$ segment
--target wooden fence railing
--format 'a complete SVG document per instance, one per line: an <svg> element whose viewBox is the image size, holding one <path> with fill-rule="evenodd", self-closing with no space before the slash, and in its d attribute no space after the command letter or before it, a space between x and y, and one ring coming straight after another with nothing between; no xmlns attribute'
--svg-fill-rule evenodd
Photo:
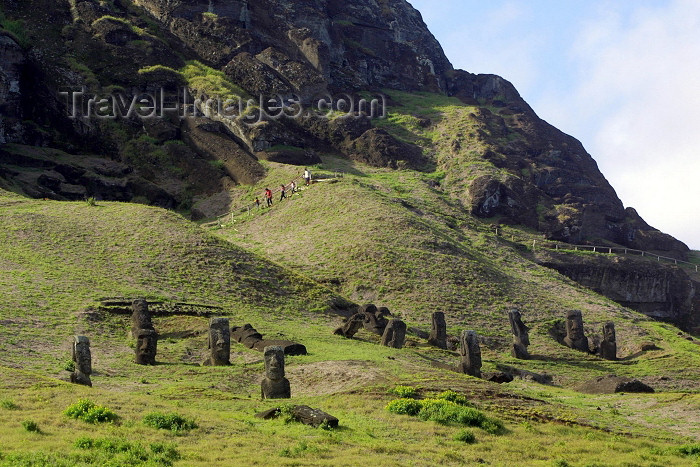
<svg viewBox="0 0 700 467"><path fill-rule="evenodd" d="M677 265L681 265L692 268L696 273L700 271L700 265L684 261L640 250L621 247L598 246L590 245L579 245L565 244L546 242L537 242L537 240L533 240L533 250L538 247L566 251L589 251L606 254L614 254L635 255L655 259L660 262L662 261L671 262Z"/></svg>

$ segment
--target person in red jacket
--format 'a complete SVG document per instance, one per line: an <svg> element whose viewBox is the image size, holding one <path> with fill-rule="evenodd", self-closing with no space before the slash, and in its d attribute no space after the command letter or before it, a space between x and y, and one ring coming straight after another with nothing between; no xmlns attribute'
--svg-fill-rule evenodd
<svg viewBox="0 0 700 467"><path fill-rule="evenodd" d="M272 197L272 191L268 188L266 188L265 191L265 195L267 202L267 206L270 207L271 207L273 202Z"/></svg>

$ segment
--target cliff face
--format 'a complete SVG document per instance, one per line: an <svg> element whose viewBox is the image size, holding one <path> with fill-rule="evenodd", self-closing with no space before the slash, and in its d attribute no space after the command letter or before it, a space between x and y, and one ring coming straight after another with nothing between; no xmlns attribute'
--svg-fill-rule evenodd
<svg viewBox="0 0 700 467"><path fill-rule="evenodd" d="M0 35L0 104L3 110L0 125L0 142L18 142L28 146L55 147L70 154L85 153L123 163L147 188L120 191L119 200L144 195L147 202L188 208L200 198L221 194L235 183L254 183L265 174L260 159L304 165L319 162L313 150L333 153L376 166L446 171L444 189L458 195L468 213L506 223L517 223L539 229L549 238L576 243L605 241L685 259L688 248L681 242L647 225L632 208L626 208L579 141L541 120L506 79L492 75L477 75L454 69L415 9L406 0L114 0L106 3L87 0L1 0L5 14L24 22L31 47L23 51L8 35ZM386 90L423 91L453 96L474 110L465 126L452 129L442 140L427 148L377 127L370 119L349 118L262 119L255 125L227 118L185 121L176 117L151 120L132 117L106 120L80 118L88 110L82 101L76 118L68 118L72 105L58 91L82 89L89 95L157 93L161 88L175 94L186 85L194 97L208 98L217 92L216 86L249 98L298 95L308 107L319 97L349 97ZM77 188L65 193L50 188L62 184L85 186L84 194L110 197L109 190L97 190L77 177L36 185L56 174L36 174L38 156L25 164L32 175L5 169L5 182L30 194L61 199L74 199ZM4 147L5 153L26 161L27 148ZM198 212L202 216L218 215L227 208L223 204L219 211ZM420 124L432 128L437 124L428 118ZM480 172L469 168L474 166L491 168ZM389 114L397 103L388 101ZM451 166L439 161L450 158Z"/></svg>
<svg viewBox="0 0 700 467"><path fill-rule="evenodd" d="M256 83L257 91L266 93L292 91L306 98L325 91L348 92L383 88L436 91L445 90L445 75L452 67L443 52L440 45L428 30L419 13L403 0L305 0L219 1L193 0L189 1L139 0L140 4L167 26L169 30L215 67L229 66L227 72L236 77L251 73L246 79Z"/></svg>
<svg viewBox="0 0 700 467"><path fill-rule="evenodd" d="M697 292L700 284L694 281L682 270L676 267L662 265L638 259L619 257L609 258L601 255L591 256L579 256L568 254L545 253L540 259L540 264L554 269L578 283L599 293L625 306L643 313L653 318L674 323L688 330L700 324L700 312Z"/></svg>
<svg viewBox="0 0 700 467"><path fill-rule="evenodd" d="M22 49L11 36L0 31L0 144L21 141L23 136L21 121L22 121L21 90L22 69L26 58Z"/></svg>

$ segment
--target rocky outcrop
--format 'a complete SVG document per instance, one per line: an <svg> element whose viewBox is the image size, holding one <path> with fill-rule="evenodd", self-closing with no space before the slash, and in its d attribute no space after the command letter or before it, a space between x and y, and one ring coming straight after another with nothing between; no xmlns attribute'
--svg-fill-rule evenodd
<svg viewBox="0 0 700 467"><path fill-rule="evenodd" d="M444 91L446 87L446 72L452 69L439 44L426 27L419 12L404 0L354 0L350 1L328 0L278 0L214 2L199 0L176 2L165 0L141 0L140 4L170 28L171 32L215 66L233 61L232 69L242 62L258 61L251 67L260 75L274 76L280 81L276 89L287 87L306 99L326 90L347 92L386 87L395 89Z"/></svg>
<svg viewBox="0 0 700 467"><path fill-rule="evenodd" d="M595 256L582 256L545 252L539 254L538 262L544 266L555 269L571 279L625 306L643 313L652 318L673 323L684 329L689 329L700 323L700 311L697 307L696 295L699 284L695 282L680 268L634 258L599 255Z"/></svg>
<svg viewBox="0 0 700 467"><path fill-rule="evenodd" d="M0 29L0 144L11 142L18 142L22 140L23 134L21 98L22 100L21 79L22 71L26 58L22 49L12 37Z"/></svg>

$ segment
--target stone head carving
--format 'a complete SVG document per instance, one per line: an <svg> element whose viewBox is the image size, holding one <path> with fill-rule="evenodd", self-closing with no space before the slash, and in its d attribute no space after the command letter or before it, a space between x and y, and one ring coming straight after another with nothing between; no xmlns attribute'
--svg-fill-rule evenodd
<svg viewBox="0 0 700 467"><path fill-rule="evenodd" d="M613 322L606 322L603 328L603 335L604 341L611 342L615 342L616 340L616 336L615 327Z"/></svg>
<svg viewBox="0 0 700 467"><path fill-rule="evenodd" d="M428 341L430 344L442 349L447 349L447 343L446 324L444 314L443 312L433 312L432 315L432 321L431 332Z"/></svg>
<svg viewBox="0 0 700 467"><path fill-rule="evenodd" d="M282 346L272 346L264 348L264 353L266 377L271 380L279 380L284 379L285 375L284 362L284 352Z"/></svg>
<svg viewBox="0 0 700 467"><path fill-rule="evenodd" d="M84 336L75 336L72 348L72 357L75 364L76 371L89 376L92 372L91 359L90 342L88 338Z"/></svg>
<svg viewBox="0 0 700 467"><path fill-rule="evenodd" d="M577 340L585 338L584 333L582 315L579 310L572 310L567 313L566 329L568 337L573 340Z"/></svg>
<svg viewBox="0 0 700 467"><path fill-rule="evenodd" d="M403 348L405 341L406 325L401 319L392 319L386 327L381 340L382 345L395 348Z"/></svg>
<svg viewBox="0 0 700 467"><path fill-rule="evenodd" d="M462 360L459 366L461 372L477 377L481 377L481 371L482 363L480 347L477 333L472 330L467 331L463 331L460 337L460 353L462 357Z"/></svg>
<svg viewBox="0 0 700 467"><path fill-rule="evenodd" d="M157 351L157 346L158 336L155 330L148 329L142 329L138 331L137 338L137 343L135 351L135 361L137 364L148 365L155 365L155 359Z"/></svg>
<svg viewBox="0 0 700 467"><path fill-rule="evenodd" d="M529 339L529 328L522 322L520 310L515 309L508 312L509 319L511 326L512 332L515 338L515 340L522 344L522 345L527 346L530 344Z"/></svg>
<svg viewBox="0 0 700 467"><path fill-rule="evenodd" d="M581 311L577 310L572 310L567 312L566 325L566 336L563 342L570 348L581 351L588 352L589 348L588 340L584 333L583 321Z"/></svg>
<svg viewBox="0 0 700 467"><path fill-rule="evenodd" d="M146 329L154 329L151 319L151 315L148 308L148 304L146 300L142 298L137 298L132 302L131 331L132 337L136 338L139 330Z"/></svg>
<svg viewBox="0 0 700 467"><path fill-rule="evenodd" d="M230 365L230 337L229 320L226 318L213 318L210 320L209 335L209 347L211 351L211 364L216 365Z"/></svg>

